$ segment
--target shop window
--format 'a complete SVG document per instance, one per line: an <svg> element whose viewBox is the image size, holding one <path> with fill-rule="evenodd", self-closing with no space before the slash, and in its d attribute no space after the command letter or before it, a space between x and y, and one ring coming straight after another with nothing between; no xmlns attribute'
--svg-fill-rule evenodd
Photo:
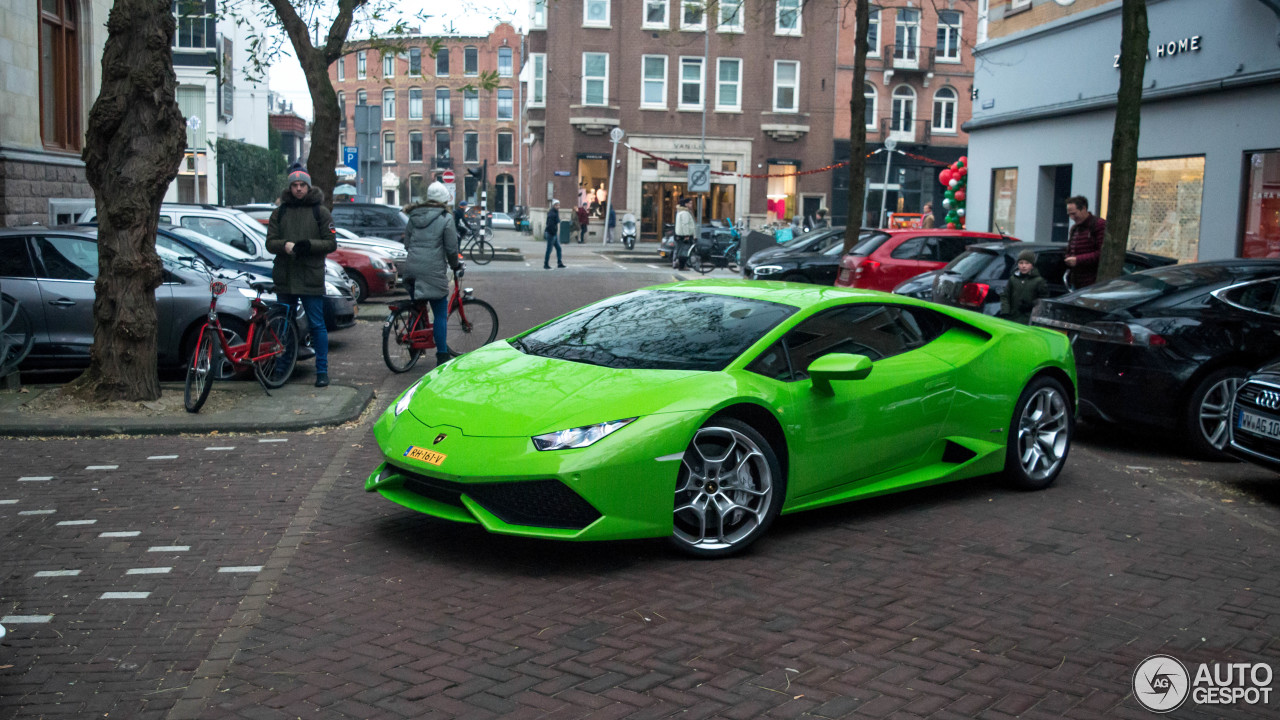
<svg viewBox="0 0 1280 720"><path fill-rule="evenodd" d="M1241 256L1247 258L1280 258L1280 150L1245 153L1246 172L1245 223Z"/></svg>
<svg viewBox="0 0 1280 720"><path fill-rule="evenodd" d="M1205 160L1203 155L1151 160L1139 160L1138 164L1129 232L1129 249L1178 258L1181 263L1197 261ZM1107 218L1111 163L1102 164L1102 180L1098 213L1100 217Z"/></svg>
<svg viewBox="0 0 1280 720"><path fill-rule="evenodd" d="M798 206L796 193L797 181L795 174L797 167L793 165L785 165L769 164L768 169L768 177L766 192L768 219L774 222L789 223L791 218L798 213Z"/></svg>
<svg viewBox="0 0 1280 720"><path fill-rule="evenodd" d="M992 201L991 217L992 223L991 231L1009 235L1016 235L1016 208L1018 172L1017 168L1002 168L993 170L992 191L991 195Z"/></svg>

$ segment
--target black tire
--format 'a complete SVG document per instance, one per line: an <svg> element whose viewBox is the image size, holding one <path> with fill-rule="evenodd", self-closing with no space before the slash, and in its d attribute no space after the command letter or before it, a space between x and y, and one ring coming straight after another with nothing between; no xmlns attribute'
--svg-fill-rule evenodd
<svg viewBox="0 0 1280 720"><path fill-rule="evenodd" d="M458 355L473 351L495 340L497 336L499 325L496 311L485 301L472 298L463 301L461 313L456 310L449 314L447 320L447 340L451 354ZM462 312L466 315L466 324L462 321Z"/></svg>
<svg viewBox="0 0 1280 720"><path fill-rule="evenodd" d="M1064 466L1074 434L1074 407L1063 384L1052 377L1040 376L1030 382L1018 398L1009 427L1004 474L1009 483L1016 488L1027 490L1038 490L1046 488L1054 482Z"/></svg>
<svg viewBox="0 0 1280 720"><path fill-rule="evenodd" d="M1207 459L1228 459L1223 450L1228 439L1231 405L1236 391L1249 373L1245 368L1232 366L1217 370L1202 378L1190 395L1183 420L1184 434L1190 444L1190 450L1195 456Z"/></svg>
<svg viewBox="0 0 1280 720"><path fill-rule="evenodd" d="M368 283L359 272L351 268L346 268L345 273L348 277L356 286L356 299L357 303L363 303L369 298L369 292Z"/></svg>
<svg viewBox="0 0 1280 720"><path fill-rule="evenodd" d="M243 343L247 337L247 323L236 317L225 315L218 315L224 333L227 339L228 345L235 345ZM221 346L215 337L214 342L218 349L218 362L215 367L213 375L216 380L225 381L245 378L246 373L235 369L233 365L221 354ZM192 329L183 356L189 359L193 355L197 339L203 322L196 324Z"/></svg>
<svg viewBox="0 0 1280 720"><path fill-rule="evenodd" d="M689 256L689 264L692 269L701 274L707 274L714 269L714 263L710 260L704 257L695 249Z"/></svg>
<svg viewBox="0 0 1280 720"><path fill-rule="evenodd" d="M625 248L629 250L633 250L635 246L635 240L634 236L629 236L629 235L622 238Z"/></svg>
<svg viewBox="0 0 1280 720"><path fill-rule="evenodd" d="M294 325L289 322L286 310L281 310L269 313L264 325L255 330L254 342L251 348L251 356L255 357L280 350L279 354L259 360L254 363L255 376L266 388L273 389L283 386L291 376L296 366L298 355L298 340Z"/></svg>
<svg viewBox="0 0 1280 720"><path fill-rule="evenodd" d="M740 552L766 532L779 513L786 495L786 482L777 457L769 442L751 426L734 418L711 418L692 438L682 460L675 488L672 543L683 552L702 558L721 558ZM726 503L733 507L726 516L718 512ZM721 474L726 466L736 470Z"/></svg>
<svg viewBox="0 0 1280 720"><path fill-rule="evenodd" d="M425 351L412 349L407 341L402 342L401 338L414 329L408 326L421 316L416 309L409 307L402 307L390 313L384 322L382 333L382 346L384 361L389 369L397 373L408 372L416 363Z"/></svg>
<svg viewBox="0 0 1280 720"><path fill-rule="evenodd" d="M216 338L216 329L208 326L203 334L198 333L196 344L189 359L184 389L184 408L191 413L197 413L208 398L215 376L214 369L221 358L221 350Z"/></svg>
<svg viewBox="0 0 1280 720"><path fill-rule="evenodd" d="M484 239L478 239L471 247L469 253L469 258L478 265L482 265L487 264L494 259L495 250L493 245Z"/></svg>

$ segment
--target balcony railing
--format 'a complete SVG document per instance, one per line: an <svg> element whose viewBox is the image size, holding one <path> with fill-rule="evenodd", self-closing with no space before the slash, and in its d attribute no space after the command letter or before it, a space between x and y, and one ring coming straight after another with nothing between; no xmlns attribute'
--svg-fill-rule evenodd
<svg viewBox="0 0 1280 720"><path fill-rule="evenodd" d="M902 72L915 72L930 73L934 72L935 48L906 44L889 44L884 47L883 58L886 69Z"/></svg>
<svg viewBox="0 0 1280 720"><path fill-rule="evenodd" d="M451 156L434 156L434 163L436 168L447 169L451 169L453 166L453 160Z"/></svg>
<svg viewBox="0 0 1280 720"><path fill-rule="evenodd" d="M452 115L447 113L443 114L439 114L433 113L431 116L431 123L432 127L452 127Z"/></svg>
<svg viewBox="0 0 1280 720"><path fill-rule="evenodd" d="M879 136L880 141L891 138L900 143L927 144L931 141L931 119L905 121L899 118L896 123L892 117L884 117L880 119Z"/></svg>

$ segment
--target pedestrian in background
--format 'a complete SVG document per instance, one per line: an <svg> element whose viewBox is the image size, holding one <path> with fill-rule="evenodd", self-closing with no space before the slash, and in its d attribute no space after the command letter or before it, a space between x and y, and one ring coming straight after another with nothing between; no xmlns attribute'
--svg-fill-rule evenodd
<svg viewBox="0 0 1280 720"><path fill-rule="evenodd" d="M311 177L303 165L294 162L288 173L289 187L283 191L278 205L269 218L266 243L267 250L275 255L273 266L273 279L278 300L292 309L300 301L308 319L316 366L315 387L328 387L328 341L324 310L325 278L325 256L337 249L336 234L330 212L324 205L324 192L311 186Z"/></svg>
<svg viewBox="0 0 1280 720"><path fill-rule="evenodd" d="M1105 236L1106 221L1088 212L1088 200L1082 196L1073 196L1066 201L1066 212L1074 224L1070 231L1064 263L1069 267L1069 283L1072 289L1078 289L1094 284L1097 278L1097 271Z"/></svg>
<svg viewBox="0 0 1280 720"><path fill-rule="evenodd" d="M829 211L825 208L819 208L816 213L816 217L811 227L815 230L829 228L829 223L826 217Z"/></svg>
<svg viewBox="0 0 1280 720"><path fill-rule="evenodd" d="M936 219L934 215L933 206L931 202L926 202L923 208L923 215L920 227L924 229L931 229L935 227L936 223Z"/></svg>
<svg viewBox="0 0 1280 720"><path fill-rule="evenodd" d="M1029 324L1031 312L1039 300L1048 296L1048 285L1035 266L1036 254L1030 250L1023 250L1018 256L1016 272L1011 275L1005 292L1001 298L1001 308L998 316L1023 324Z"/></svg>
<svg viewBox="0 0 1280 720"><path fill-rule="evenodd" d="M590 215L586 206L581 205L576 209L577 221L578 240L579 244L584 244L588 229Z"/></svg>
<svg viewBox="0 0 1280 720"><path fill-rule="evenodd" d="M803 221L802 217L799 215L794 215L790 227L792 233L792 237L799 237L804 232Z"/></svg>
<svg viewBox="0 0 1280 720"><path fill-rule="evenodd" d="M565 266L562 261L562 250L559 238L560 220L559 209L560 201L553 199L549 208L544 235L546 243L546 249L544 257L544 269L551 269L549 261L553 246L556 254L558 268L564 268Z"/></svg>
<svg viewBox="0 0 1280 720"><path fill-rule="evenodd" d="M408 256L399 266L411 301L424 300L430 305L436 351L437 368L451 358L447 342L449 279L448 270L452 269L461 278L465 272L459 257L459 245L456 222L448 207L451 198L448 188L441 182L432 182L428 188L425 202L407 206L403 209L409 217L405 243Z"/></svg>
<svg viewBox="0 0 1280 720"><path fill-rule="evenodd" d="M676 214L673 232L674 237L673 260L673 268L679 270L685 270L689 249L693 243L696 230L696 222L689 208L690 198L684 197L677 202L678 209Z"/></svg>

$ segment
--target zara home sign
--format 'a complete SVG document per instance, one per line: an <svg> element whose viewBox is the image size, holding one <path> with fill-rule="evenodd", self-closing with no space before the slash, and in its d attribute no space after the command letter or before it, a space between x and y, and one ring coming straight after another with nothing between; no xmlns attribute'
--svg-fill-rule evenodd
<svg viewBox="0 0 1280 720"><path fill-rule="evenodd" d="M1162 58L1172 57L1176 55L1200 51L1202 36L1197 35L1156 45L1156 58ZM1113 67L1118 68L1120 55L1115 54ZM1148 50L1147 60L1151 60L1151 54Z"/></svg>

